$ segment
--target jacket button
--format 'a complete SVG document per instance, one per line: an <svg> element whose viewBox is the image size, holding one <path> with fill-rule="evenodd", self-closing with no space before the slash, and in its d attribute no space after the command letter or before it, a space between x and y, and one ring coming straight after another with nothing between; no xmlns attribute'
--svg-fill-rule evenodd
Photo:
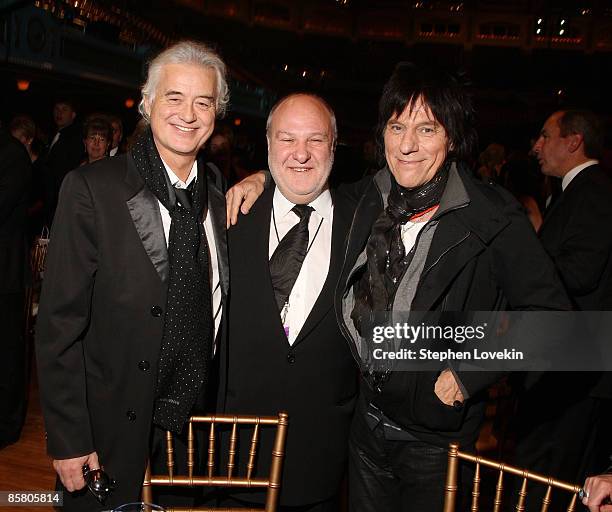
<svg viewBox="0 0 612 512"><path fill-rule="evenodd" d="M128 410L126 413L126 415L129 421L135 421L136 419L136 413L132 410Z"/></svg>
<svg viewBox="0 0 612 512"><path fill-rule="evenodd" d="M291 364L295 363L295 356L292 354L288 354L287 356L287 360L289 364Z"/></svg>
<svg viewBox="0 0 612 512"><path fill-rule="evenodd" d="M145 372L149 370L150 368L150 364L148 361L144 360L143 360L138 363L138 367L141 371Z"/></svg>
<svg viewBox="0 0 612 512"><path fill-rule="evenodd" d="M159 317L162 315L163 311L161 307L156 305L151 308L151 315L155 317Z"/></svg>

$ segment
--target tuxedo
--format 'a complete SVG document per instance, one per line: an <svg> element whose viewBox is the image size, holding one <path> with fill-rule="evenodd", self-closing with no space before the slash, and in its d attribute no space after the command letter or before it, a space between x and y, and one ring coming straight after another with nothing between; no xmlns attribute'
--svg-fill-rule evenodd
<svg viewBox="0 0 612 512"><path fill-rule="evenodd" d="M96 451L106 472L118 482L104 508L108 509L127 502L138 501L148 453L169 275L169 259L158 200L144 183L130 153L76 169L67 175L62 186L58 208L52 231L37 328L37 355L41 398L47 433L48 454L55 459L78 457ZM219 270L223 313L220 331L223 331L229 282L224 197L203 162L199 162L199 179L207 179L208 213L212 218ZM98 510L102 508L87 491L64 494L64 509L69 510Z"/></svg>
<svg viewBox="0 0 612 512"><path fill-rule="evenodd" d="M221 368L222 380L226 387L224 412L234 414L275 415L279 410L289 413L289 426L283 468L280 503L289 506L305 505L330 499L336 495L345 471L348 432L357 392L356 364L337 324L333 308L333 296L344 256L345 240L353 209L352 203L341 194L332 194L334 204L329 269L321 291L292 345L288 342L280 316L272 285L269 267L269 241L274 191L274 187L264 192L247 216L242 216L228 234L230 264L232 271L227 352L227 364ZM274 433L263 429L258 453L258 466L263 469L268 469ZM250 432L239 439L238 467L246 466L250 437ZM262 492L246 493L234 495L248 501L263 501Z"/></svg>
<svg viewBox="0 0 612 512"><path fill-rule="evenodd" d="M609 411L612 394L612 378L608 373L587 372L570 374L560 373L546 374L527 391L520 402L518 419L519 439L517 445L517 463L536 471L548 474L567 481L582 482L586 475L605 470L605 455L610 451L609 428ZM554 263L576 310L595 311L612 311L612 181L598 165L590 165L575 176L546 213L540 233L541 242Z"/></svg>

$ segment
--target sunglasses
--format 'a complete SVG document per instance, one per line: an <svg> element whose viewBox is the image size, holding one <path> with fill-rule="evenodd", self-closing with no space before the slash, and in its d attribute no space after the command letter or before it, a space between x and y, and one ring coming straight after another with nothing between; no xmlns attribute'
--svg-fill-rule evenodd
<svg viewBox="0 0 612 512"><path fill-rule="evenodd" d="M91 470L87 464L82 468L85 481L88 489L102 505L105 501L110 493L115 489L116 481L112 478L100 468Z"/></svg>

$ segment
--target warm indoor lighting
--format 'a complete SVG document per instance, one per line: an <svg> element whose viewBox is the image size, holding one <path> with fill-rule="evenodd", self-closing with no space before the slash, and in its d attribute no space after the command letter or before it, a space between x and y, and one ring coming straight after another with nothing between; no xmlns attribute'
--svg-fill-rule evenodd
<svg viewBox="0 0 612 512"><path fill-rule="evenodd" d="M563 35L565 31L566 30L562 29L559 31L559 35Z"/></svg>
<svg viewBox="0 0 612 512"><path fill-rule="evenodd" d="M133 99L131 98L127 98L124 103L125 107L129 109L133 107L135 103Z"/></svg>
<svg viewBox="0 0 612 512"><path fill-rule="evenodd" d="M536 31L536 35L537 33L538 35L541 33L541 29L538 28Z"/></svg>
<svg viewBox="0 0 612 512"><path fill-rule="evenodd" d="M17 87L19 91L26 91L29 89L30 83L28 80L17 80Z"/></svg>
<svg viewBox="0 0 612 512"><path fill-rule="evenodd" d="M236 126L241 126L241 118L235 118L233 123L235 127Z"/></svg>
<svg viewBox="0 0 612 512"><path fill-rule="evenodd" d="M537 23L538 25L542 24L543 21L542 18L538 18Z"/></svg>

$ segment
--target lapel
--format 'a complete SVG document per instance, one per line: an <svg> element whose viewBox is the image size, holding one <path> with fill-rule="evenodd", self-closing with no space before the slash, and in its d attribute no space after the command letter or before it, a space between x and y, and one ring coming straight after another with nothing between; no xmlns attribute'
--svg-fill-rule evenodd
<svg viewBox="0 0 612 512"><path fill-rule="evenodd" d="M128 192L126 200L127 207L143 246L150 260L162 281L167 282L169 271L169 264L167 246L158 201L154 194L146 187L144 181L136 169L130 152L126 156L126 170L125 181L128 186ZM227 252L225 198L216 185L210 173L206 172L208 199L208 206L202 215L210 214L216 243L222 296L226 298L229 287L229 268ZM207 168L204 162L198 161L198 180L202 179L203 174Z"/></svg>
<svg viewBox="0 0 612 512"><path fill-rule="evenodd" d="M422 311L430 310L447 289L449 285L466 264L484 250L489 243L509 222L468 177L463 175L453 167L450 172L447 187L441 200L440 211L434 217L438 222L413 301L412 309Z"/></svg>
<svg viewBox="0 0 612 512"><path fill-rule="evenodd" d="M208 206L207 211L211 218L215 239L220 278L220 284L222 293L222 297L227 297L229 290L229 268L226 223L226 208L225 197L216 185L215 181L211 175L210 169L203 160L198 160L199 178L205 171L206 175L208 196Z"/></svg>
<svg viewBox="0 0 612 512"><path fill-rule="evenodd" d="M327 313L333 306L333 298L337 283L339 279L345 252L345 243L353 212L352 204L346 197L332 190L333 210L333 218L330 263L326 280L321 291L300 332L293 345L293 347L304 340L320 322Z"/></svg>
<svg viewBox="0 0 612 512"><path fill-rule="evenodd" d="M554 200L544 212L543 222L539 233L542 233L550 223L550 219L555 217L554 213L564 201L564 192L561 192Z"/></svg>
<svg viewBox="0 0 612 512"><path fill-rule="evenodd" d="M353 284L348 281L359 258L365 250L373 225L385 207L381 190L386 190L387 184L390 188L390 178L383 173L388 171L382 169L375 177L364 192L356 207L350 214L352 218L348 234L344 259L342 265L342 271L337 291L339 298L343 297L346 290Z"/></svg>
<svg viewBox="0 0 612 512"><path fill-rule="evenodd" d="M269 269L269 249L270 227L272 218L273 198L276 186L272 185L269 189L265 190L252 208L248 215L240 215L238 226L241 232L240 238L244 241L244 247L241 243L242 254L241 258L248 258L249 262L248 267L256 271L248 285L257 291L258 302L253 308L262 318L262 325L274 325L273 332L277 332L278 336L272 336L274 343L281 343L280 347L286 349L288 343L277 307Z"/></svg>
<svg viewBox="0 0 612 512"><path fill-rule="evenodd" d="M127 207L143 246L161 281L166 283L168 279L169 269L168 253L158 201L154 195L145 185L144 181L138 172L134 164L131 153L126 155L126 169L125 182L129 188L126 200Z"/></svg>

